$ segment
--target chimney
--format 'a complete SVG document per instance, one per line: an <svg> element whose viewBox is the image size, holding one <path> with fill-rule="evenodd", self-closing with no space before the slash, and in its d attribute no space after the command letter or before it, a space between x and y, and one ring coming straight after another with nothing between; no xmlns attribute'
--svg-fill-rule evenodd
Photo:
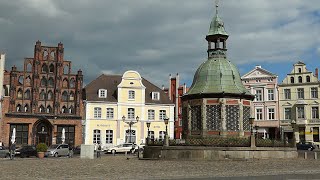
<svg viewBox="0 0 320 180"><path fill-rule="evenodd" d="M314 75L318 80L318 68L316 68L315 71L315 75Z"/></svg>

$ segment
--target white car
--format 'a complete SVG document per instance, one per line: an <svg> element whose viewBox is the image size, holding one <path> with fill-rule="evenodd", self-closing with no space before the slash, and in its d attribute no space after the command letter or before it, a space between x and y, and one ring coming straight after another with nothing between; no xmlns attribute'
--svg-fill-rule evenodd
<svg viewBox="0 0 320 180"><path fill-rule="evenodd" d="M134 150L136 145L135 145L131 143L123 143L125 144L116 145L118 146L111 147L107 149L107 153L112 153L114 154L118 152L129 152L133 149Z"/></svg>

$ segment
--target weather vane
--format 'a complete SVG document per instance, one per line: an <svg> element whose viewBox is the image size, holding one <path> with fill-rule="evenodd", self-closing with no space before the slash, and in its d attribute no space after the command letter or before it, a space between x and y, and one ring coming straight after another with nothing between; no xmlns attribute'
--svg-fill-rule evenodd
<svg viewBox="0 0 320 180"><path fill-rule="evenodd" d="M215 7L216 5L216 14L218 14L219 0L215 0L215 5L216 3Z"/></svg>

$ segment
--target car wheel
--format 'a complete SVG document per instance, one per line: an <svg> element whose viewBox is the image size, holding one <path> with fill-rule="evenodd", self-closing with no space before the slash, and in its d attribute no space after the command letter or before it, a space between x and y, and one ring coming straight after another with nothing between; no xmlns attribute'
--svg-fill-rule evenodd
<svg viewBox="0 0 320 180"><path fill-rule="evenodd" d="M58 153L56 153L55 152L54 157L58 157Z"/></svg>
<svg viewBox="0 0 320 180"><path fill-rule="evenodd" d="M114 154L116 153L116 150L112 150L111 153Z"/></svg>
<svg viewBox="0 0 320 180"><path fill-rule="evenodd" d="M308 151L312 151L313 150L310 146L308 149Z"/></svg>

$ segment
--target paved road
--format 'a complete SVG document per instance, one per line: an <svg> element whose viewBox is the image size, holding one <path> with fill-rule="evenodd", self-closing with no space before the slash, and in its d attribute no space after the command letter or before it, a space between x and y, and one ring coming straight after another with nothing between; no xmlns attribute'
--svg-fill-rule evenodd
<svg viewBox="0 0 320 180"><path fill-rule="evenodd" d="M305 179L309 177L313 179L320 178L320 160L301 159L289 160L259 160L237 161L226 160L220 161L172 161L150 160L140 160L135 156L130 156L118 155L114 156L110 155L102 155L101 159L88 160L90 159L81 159L77 156L73 158L47 158L43 159L33 158L16 158L15 160L5 159L0 159L0 179L65 179L156 179L246 179ZM311 176L302 175L307 174Z"/></svg>

